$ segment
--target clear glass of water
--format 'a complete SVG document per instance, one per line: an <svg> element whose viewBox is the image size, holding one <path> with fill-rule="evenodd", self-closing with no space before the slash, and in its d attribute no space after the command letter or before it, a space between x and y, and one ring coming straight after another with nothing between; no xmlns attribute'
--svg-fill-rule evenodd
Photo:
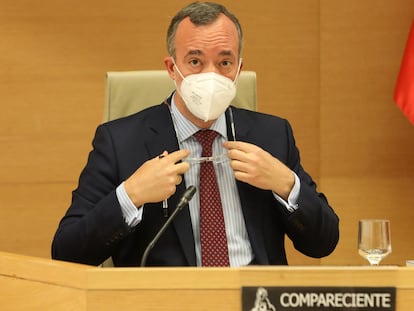
<svg viewBox="0 0 414 311"><path fill-rule="evenodd" d="M371 266L379 265L380 261L391 253L392 249L391 244L390 221L383 219L364 219L359 221L358 234L358 249L359 255L368 260Z"/></svg>

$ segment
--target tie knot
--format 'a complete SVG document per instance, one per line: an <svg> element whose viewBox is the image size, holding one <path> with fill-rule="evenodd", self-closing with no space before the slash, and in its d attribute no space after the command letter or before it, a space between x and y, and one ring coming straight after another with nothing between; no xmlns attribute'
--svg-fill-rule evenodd
<svg viewBox="0 0 414 311"><path fill-rule="evenodd" d="M212 130L200 130L194 134L194 137L198 140L202 147L202 156L204 157L208 157L212 156L212 145L214 141L214 140L218 134L216 131Z"/></svg>

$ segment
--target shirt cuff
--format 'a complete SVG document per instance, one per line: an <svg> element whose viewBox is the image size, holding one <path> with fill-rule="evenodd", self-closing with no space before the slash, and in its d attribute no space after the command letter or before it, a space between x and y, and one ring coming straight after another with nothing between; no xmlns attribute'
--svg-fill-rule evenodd
<svg viewBox="0 0 414 311"><path fill-rule="evenodd" d="M131 200L126 192L124 184L124 182L122 182L116 189L116 194L121 207L121 210L123 214L126 224L130 227L134 227L142 220L143 206L137 208Z"/></svg>
<svg viewBox="0 0 414 311"><path fill-rule="evenodd" d="M298 176L293 172L295 180L294 184L290 193L288 197L288 201L287 202L282 198L280 196L273 192L274 197L283 205L284 205L289 212L293 212L298 209L298 200L300 189L300 180Z"/></svg>

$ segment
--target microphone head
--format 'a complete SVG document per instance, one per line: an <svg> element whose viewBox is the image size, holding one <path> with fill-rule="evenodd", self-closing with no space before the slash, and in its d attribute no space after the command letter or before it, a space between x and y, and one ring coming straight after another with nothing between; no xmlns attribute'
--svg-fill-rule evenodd
<svg viewBox="0 0 414 311"><path fill-rule="evenodd" d="M190 185L186 190L184 194L184 197L188 200L186 201L190 201L194 195L196 191L196 187L194 185Z"/></svg>
<svg viewBox="0 0 414 311"><path fill-rule="evenodd" d="M181 209L183 207L191 200L194 195L196 191L196 187L193 185L192 185L188 187L184 193L178 205L177 204L177 208Z"/></svg>

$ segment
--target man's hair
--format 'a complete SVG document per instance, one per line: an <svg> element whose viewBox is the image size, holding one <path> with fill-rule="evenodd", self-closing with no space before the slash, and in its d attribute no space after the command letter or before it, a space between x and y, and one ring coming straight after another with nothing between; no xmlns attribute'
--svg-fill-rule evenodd
<svg viewBox="0 0 414 311"><path fill-rule="evenodd" d="M180 22L187 17L189 17L192 23L197 26L210 24L217 20L220 14L223 14L229 18L234 24L236 28L238 33L239 43L239 54L241 55L242 48L243 44L243 34L241 26L237 18L229 11L222 5L216 3L210 2L193 2L178 12L172 19L167 32L167 47L169 55L175 58L176 47L175 44L175 38L177 29Z"/></svg>

